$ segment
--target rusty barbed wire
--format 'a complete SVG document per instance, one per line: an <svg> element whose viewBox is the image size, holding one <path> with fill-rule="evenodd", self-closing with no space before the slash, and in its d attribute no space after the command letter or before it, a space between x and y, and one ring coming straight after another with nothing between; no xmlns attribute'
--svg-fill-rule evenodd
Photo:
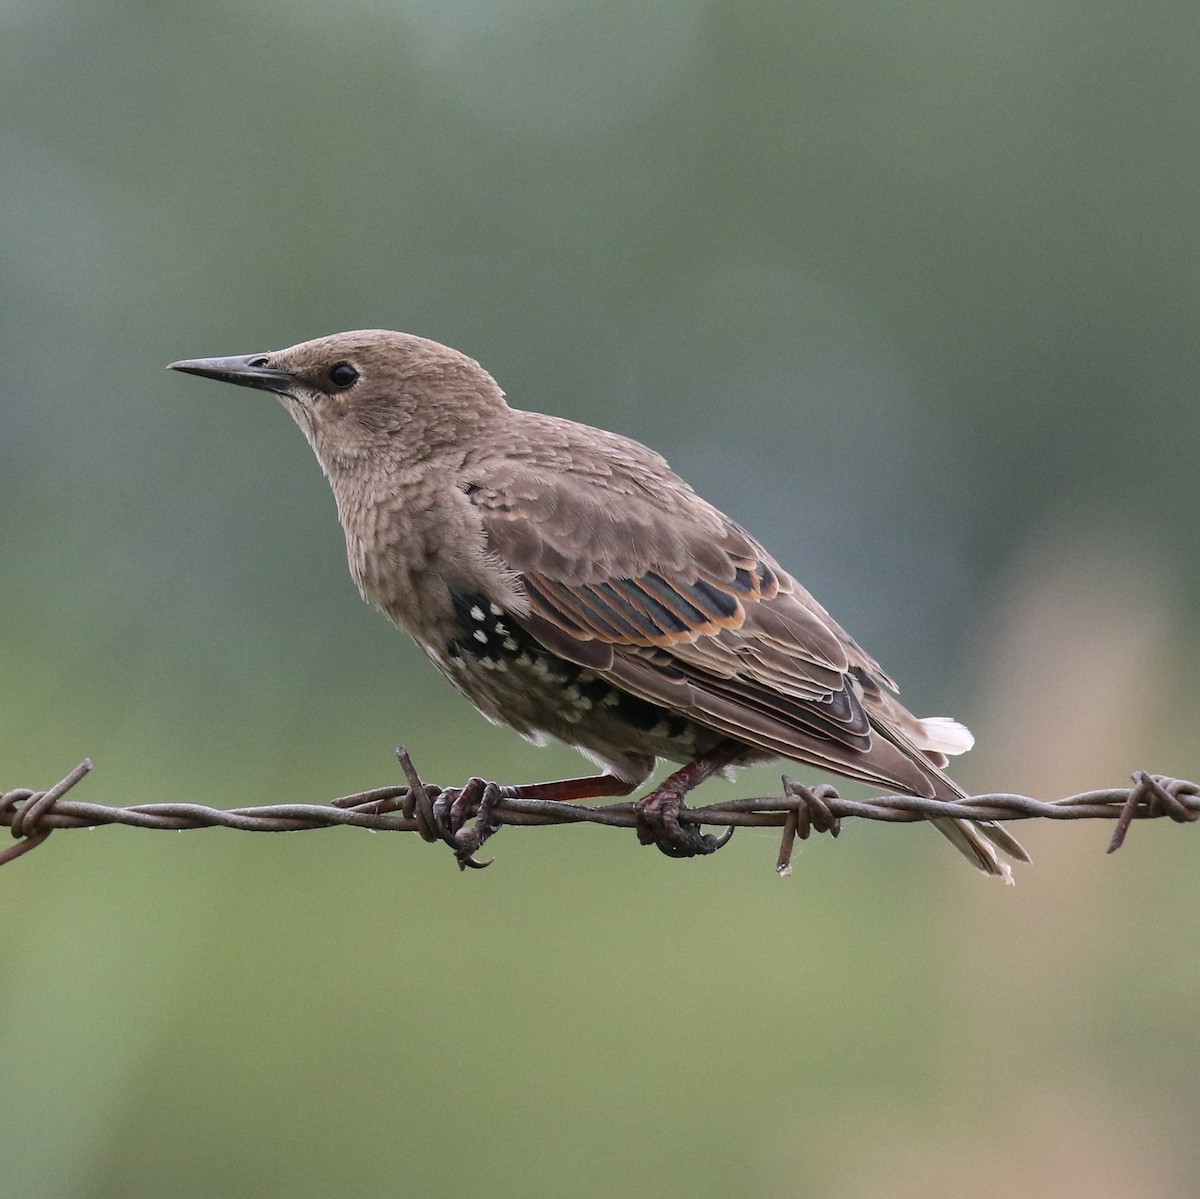
<svg viewBox="0 0 1200 1199"><path fill-rule="evenodd" d="M43 844L53 830L119 824L133 827L178 830L217 826L257 832L287 832L345 826L392 832L418 832L425 841L448 843L462 869L488 866L474 857L483 843L504 826L528 827L580 823L626 828L638 827L638 812L631 801L593 806L516 797L510 789L474 778L462 788L442 788L422 781L403 748L395 751L407 780L405 785L387 786L340 797L326 804L300 803L221 809L180 801L113 807L63 798L93 769L88 758L47 791L17 789L0 794L0 824L10 828L15 844L0 852L0 866ZM1051 802L1003 793L976 795L952 803L897 794L860 800L842 798L832 785L805 786L783 776L783 796L742 798L681 811L680 823L726 828L723 838L706 838L709 853L725 843L735 827L783 827L777 872L788 875L794 842L816 831L838 836L842 819L857 818L889 822L915 822L932 815L995 821L1105 819L1117 822L1107 852L1121 848L1133 820L1167 817L1182 824L1200 820L1200 783L1137 771L1131 787L1093 790Z"/></svg>

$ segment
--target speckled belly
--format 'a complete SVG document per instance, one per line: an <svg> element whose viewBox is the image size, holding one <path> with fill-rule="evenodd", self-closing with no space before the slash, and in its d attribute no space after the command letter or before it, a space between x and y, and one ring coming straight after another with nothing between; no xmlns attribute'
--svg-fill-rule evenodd
<svg viewBox="0 0 1200 1199"><path fill-rule="evenodd" d="M617 688L595 672L550 653L510 619L500 607L477 595L454 596L460 630L442 653L428 650L435 663L486 717L536 739L548 736L592 752L604 760L618 760L636 755L685 762L719 742L722 736L665 708Z"/></svg>

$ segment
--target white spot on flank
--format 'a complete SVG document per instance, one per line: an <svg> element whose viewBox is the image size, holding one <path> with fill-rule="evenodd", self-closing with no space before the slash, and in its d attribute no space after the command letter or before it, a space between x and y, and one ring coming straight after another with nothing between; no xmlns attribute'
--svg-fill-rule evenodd
<svg viewBox="0 0 1200 1199"><path fill-rule="evenodd" d="M484 611L477 605L470 608L470 616L477 621L483 622L484 618Z"/></svg>
<svg viewBox="0 0 1200 1199"><path fill-rule="evenodd" d="M505 637L502 643L504 649L510 652L516 652L518 646L516 641L510 637Z"/></svg>
<svg viewBox="0 0 1200 1199"><path fill-rule="evenodd" d="M502 621L496 621L494 626L497 633L503 635L507 635L509 631Z"/></svg>
<svg viewBox="0 0 1200 1199"><path fill-rule="evenodd" d="M495 616L499 616L503 615L503 609L494 603L489 604L491 614ZM478 619L482 619L481 615Z"/></svg>
<svg viewBox="0 0 1200 1199"><path fill-rule="evenodd" d="M475 631L473 635L476 640L482 643L486 643L488 639L487 634L484 630L480 629Z"/></svg>

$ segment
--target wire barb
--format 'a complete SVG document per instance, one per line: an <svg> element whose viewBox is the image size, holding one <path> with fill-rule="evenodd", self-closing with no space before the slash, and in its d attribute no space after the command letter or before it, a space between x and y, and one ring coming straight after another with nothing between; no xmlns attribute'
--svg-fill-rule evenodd
<svg viewBox="0 0 1200 1199"><path fill-rule="evenodd" d="M37 847L49 837L52 827L44 818L54 809L59 799L92 770L92 759L84 759L58 783L45 792L38 793L23 789L7 792L0 796L0 822L9 824L15 844L0 853L0 866Z"/></svg>
<svg viewBox="0 0 1200 1199"><path fill-rule="evenodd" d="M1188 781L1150 775L1143 771L1136 771L1132 776L1135 784L1121 808L1116 827L1107 849L1110 855L1122 846L1133 819L1139 816L1150 817L1168 816L1178 823L1193 822L1200 818L1200 810L1194 802L1200 792L1200 787ZM1184 794L1194 801L1190 807L1182 799Z"/></svg>
<svg viewBox="0 0 1200 1199"><path fill-rule="evenodd" d="M119 824L141 828L178 829L224 827L261 832L283 832L348 825L377 831L416 832L426 841L448 843L461 870L489 865L473 856L503 825L528 827L580 823L636 829L639 813L631 801L587 807L575 803L521 798L510 789L474 777L463 788L443 788L423 782L403 748L395 751L408 785L388 786L340 797L327 804L289 804L220 810L189 803L157 803L116 808L64 798L92 769L91 759L83 761L46 792L17 789L0 794L0 826L8 825L16 843L0 852L0 866L42 844L54 829ZM995 821L1105 819L1117 822L1107 852L1120 849L1134 820L1167 817L1180 824L1200 821L1200 784L1137 770L1131 788L1094 790L1051 802L1010 794L985 794L951 802L895 795L861 801L842 798L832 785L806 786L784 776L781 796L738 799L678 812L684 825L724 827L726 840L734 827L777 827L783 830L776 872L790 875L793 844L817 831L837 836L843 820L851 817L888 822L913 822L936 816Z"/></svg>

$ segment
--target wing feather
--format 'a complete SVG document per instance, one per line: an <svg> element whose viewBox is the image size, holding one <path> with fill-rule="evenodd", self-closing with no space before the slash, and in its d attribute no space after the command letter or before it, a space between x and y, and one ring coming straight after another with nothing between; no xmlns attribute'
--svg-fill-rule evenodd
<svg viewBox="0 0 1200 1199"><path fill-rule="evenodd" d="M489 550L514 572L529 601L530 613L513 617L562 656L589 666L638 697L656 702L754 748L916 794L952 797L960 793L939 769L946 759L919 746L920 722L880 689L894 684L821 607L750 535L672 476L675 485L651 495L653 480L624 481L608 473L592 477L528 470L506 460L503 473L467 490L482 522ZM613 503L613 487L625 493Z"/></svg>

